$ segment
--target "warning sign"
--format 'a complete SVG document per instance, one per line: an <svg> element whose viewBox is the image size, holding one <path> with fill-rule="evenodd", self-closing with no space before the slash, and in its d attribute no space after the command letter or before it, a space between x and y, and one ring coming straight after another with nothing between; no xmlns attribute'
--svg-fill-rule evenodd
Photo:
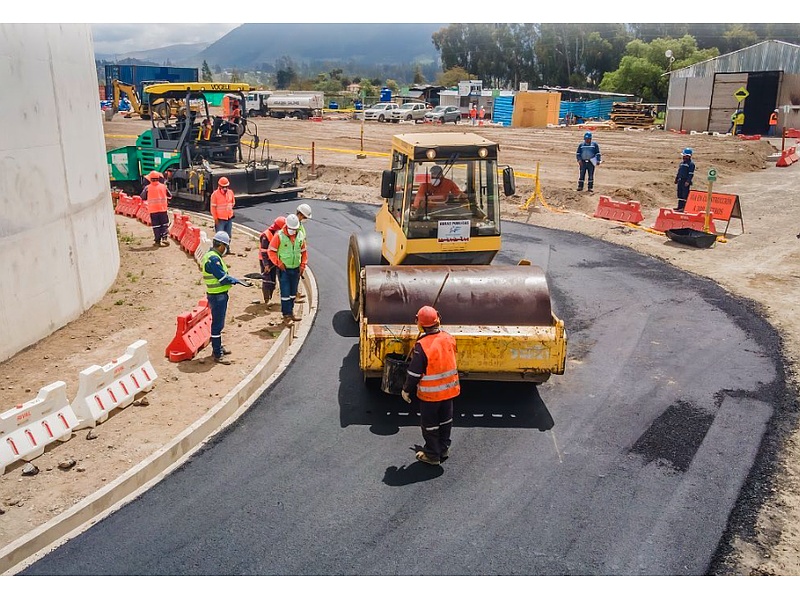
<svg viewBox="0 0 800 600"><path fill-rule="evenodd" d="M742 87L741 87L734 93L734 97L740 102L741 102L746 99L749 95L749 93L746 88Z"/></svg>
<svg viewBox="0 0 800 600"><path fill-rule="evenodd" d="M712 193L710 212L712 220L717 220L726 221L725 234L731 219L736 218L741 221L742 229L744 233L744 228L740 201L738 195L717 193ZM698 190L692 190L689 194L684 211L687 213L705 213L708 193Z"/></svg>

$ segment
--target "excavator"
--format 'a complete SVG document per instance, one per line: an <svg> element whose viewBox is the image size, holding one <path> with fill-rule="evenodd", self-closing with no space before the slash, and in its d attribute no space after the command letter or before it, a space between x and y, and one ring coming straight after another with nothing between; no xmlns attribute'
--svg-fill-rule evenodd
<svg viewBox="0 0 800 600"><path fill-rule="evenodd" d="M347 258L348 298L352 315L359 327L359 365L365 381L380 378L383 392L400 394L408 359L419 334L414 317L422 305L432 305L440 312L442 327L457 339L459 375L462 379L543 383L553 374L564 374L567 340L564 322L554 314L544 270L525 259L512 266L491 264L501 247L501 191L506 197L515 193L514 171L510 166L498 167L499 145L475 133L442 133L400 134L393 136L390 168L382 172L381 195L384 201L375 218L375 231L350 234ZM431 179L443 177L453 182L446 200L429 195Z"/></svg>
<svg viewBox="0 0 800 600"><path fill-rule="evenodd" d="M143 91L144 97L140 98L139 94L135 85L127 83L115 79L112 81L113 101L113 109L115 113L119 111L120 102L123 98L123 94L128 98L133 112L139 115L141 119L146 120L151 118L151 107L148 101L147 94ZM159 118L166 118L166 104L162 101L152 107ZM180 102L174 100L170 105L170 117L176 117L182 107ZM166 81L154 80L152 81L146 81L141 84L143 89L150 85L170 83ZM132 118L130 111L124 118Z"/></svg>

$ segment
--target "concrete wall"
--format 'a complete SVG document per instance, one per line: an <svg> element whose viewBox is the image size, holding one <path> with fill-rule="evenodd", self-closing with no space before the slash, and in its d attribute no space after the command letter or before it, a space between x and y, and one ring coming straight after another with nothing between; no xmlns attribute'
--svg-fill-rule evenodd
<svg viewBox="0 0 800 600"><path fill-rule="evenodd" d="M119 268L119 253L105 157L105 148L90 27L82 24L0 24L0 208L0 263L3 274L3 300L0 304L0 360L6 359L73 320L101 299L114 281Z"/></svg>

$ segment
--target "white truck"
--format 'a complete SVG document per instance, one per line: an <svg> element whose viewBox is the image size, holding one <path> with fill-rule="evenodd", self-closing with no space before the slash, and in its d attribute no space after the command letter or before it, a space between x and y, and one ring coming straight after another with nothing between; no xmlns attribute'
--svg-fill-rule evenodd
<svg viewBox="0 0 800 600"><path fill-rule="evenodd" d="M291 117L299 119L307 119L311 117L321 116L324 106L324 94L320 92L278 92L261 90L248 93L246 100L245 114L250 117L259 116L269 116L277 118Z"/></svg>

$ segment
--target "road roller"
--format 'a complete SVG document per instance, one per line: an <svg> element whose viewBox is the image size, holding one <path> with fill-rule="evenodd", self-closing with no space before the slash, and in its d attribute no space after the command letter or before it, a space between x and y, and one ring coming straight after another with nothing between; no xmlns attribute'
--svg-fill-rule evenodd
<svg viewBox="0 0 800 600"><path fill-rule="evenodd" d="M544 383L552 374L564 374L567 340L564 323L553 312L544 270L524 258L516 265L491 264L501 247L501 197L516 193L513 168L498 164L499 144L469 131L394 135L389 169L382 172L381 196L384 200L375 217L375 231L352 233L347 252L348 295L351 312L359 327L359 365L365 379L380 378L383 392L399 394L409 355L419 335L414 316L422 305L432 305L440 312L442 327L457 340L459 375L464 379Z"/></svg>

